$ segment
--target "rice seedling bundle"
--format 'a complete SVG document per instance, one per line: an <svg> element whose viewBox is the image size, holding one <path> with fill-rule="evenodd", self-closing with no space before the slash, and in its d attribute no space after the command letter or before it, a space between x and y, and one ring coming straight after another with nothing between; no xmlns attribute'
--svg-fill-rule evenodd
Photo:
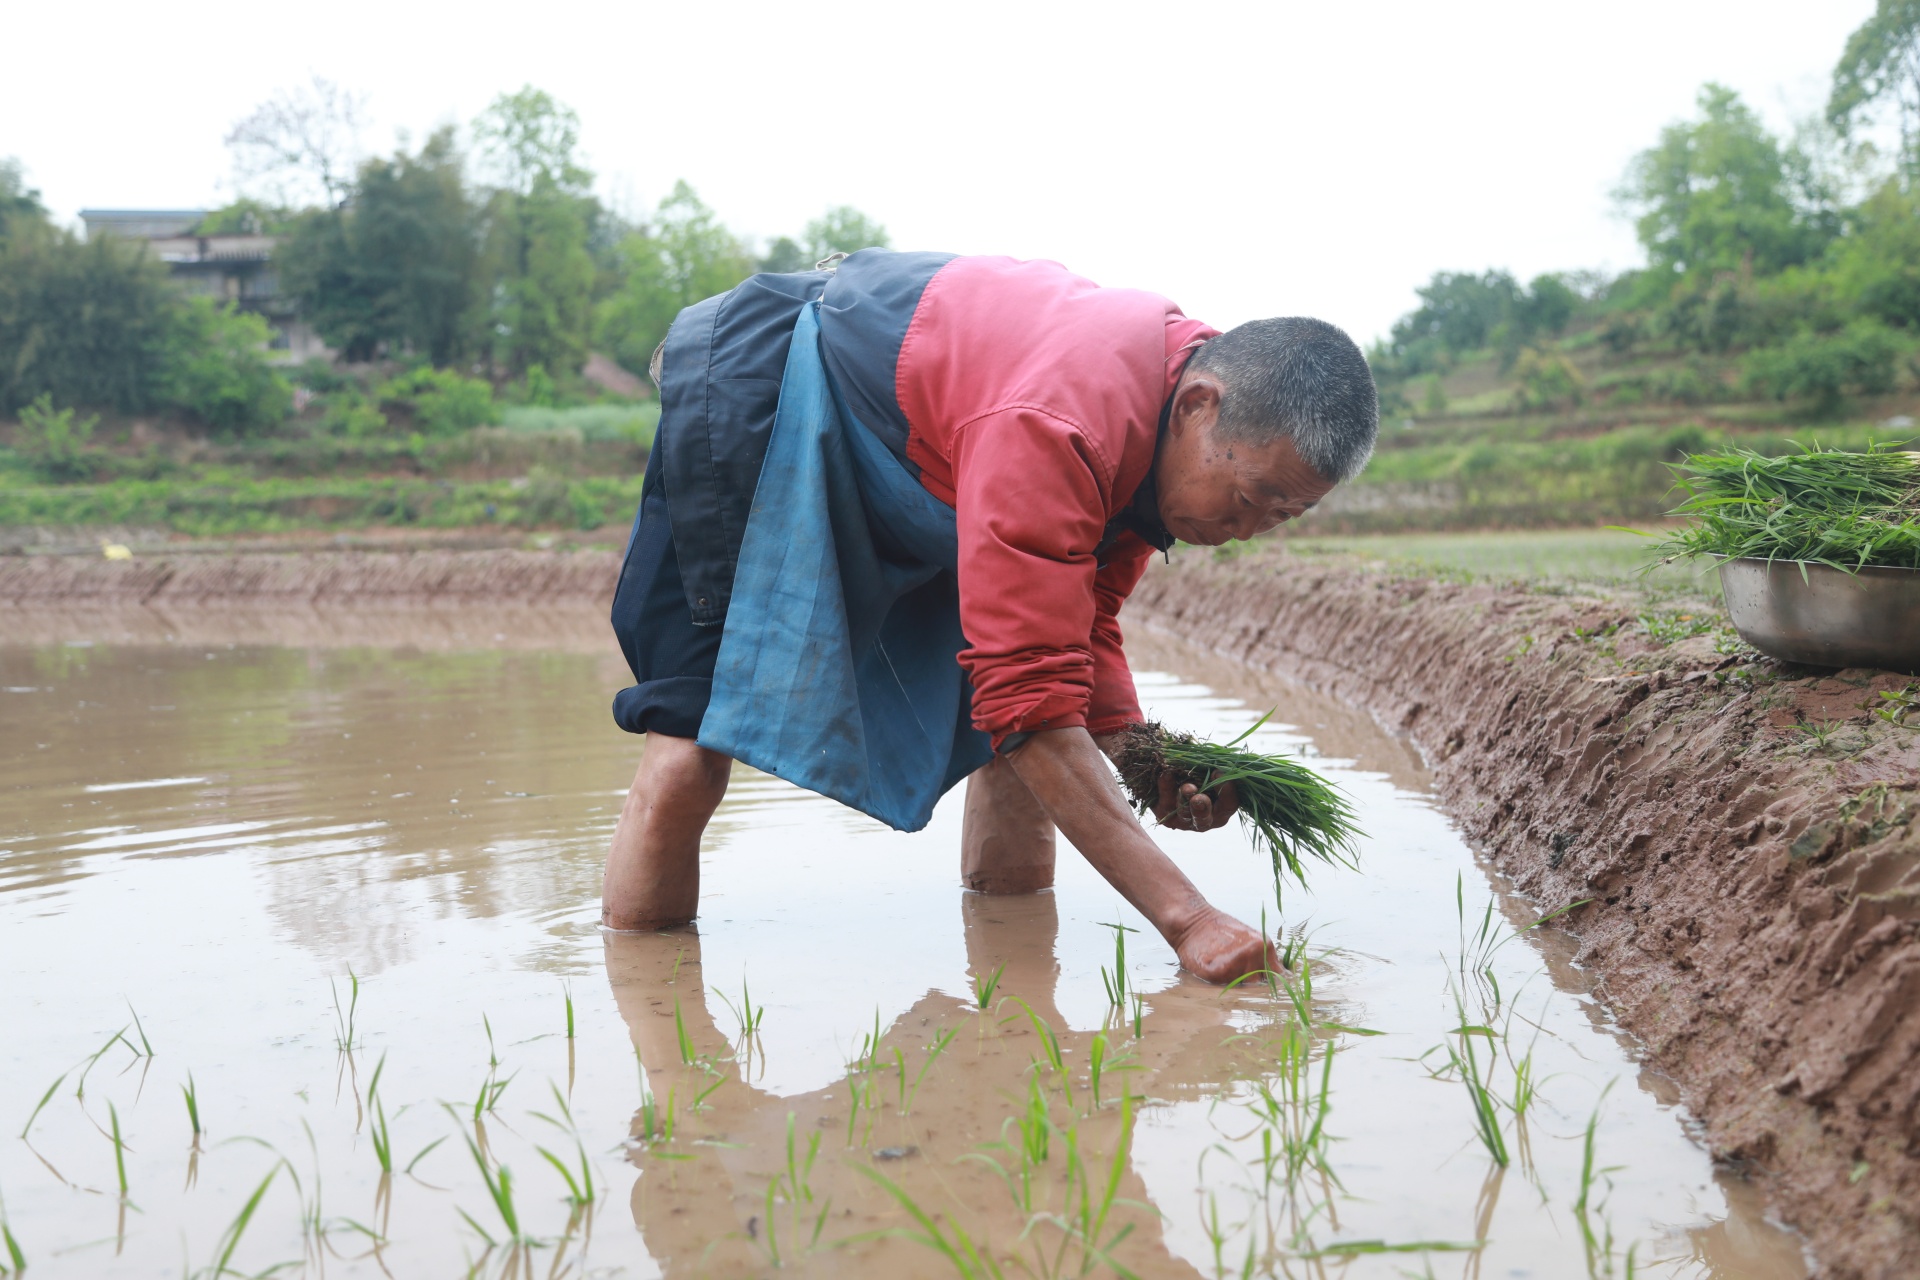
<svg viewBox="0 0 1920 1280"><path fill-rule="evenodd" d="M1655 548L1664 559L1701 556L1814 562L1850 573L1871 565L1920 569L1920 455L1887 444L1871 444L1863 453L1804 447L1801 453L1770 458L1744 449L1692 456L1677 466L1678 484L1688 497L1672 514L1690 518L1689 526Z"/></svg>
<svg viewBox="0 0 1920 1280"><path fill-rule="evenodd" d="M1266 716L1229 743L1215 743L1153 723L1137 724L1124 729L1115 759L1124 786L1137 812L1144 814L1158 801L1160 775L1171 774L1175 788L1191 783L1207 793L1231 783L1235 789L1240 820L1265 847L1271 858L1277 891L1283 872L1306 886L1304 858L1312 857L1331 864L1355 867L1355 839L1361 835L1352 806L1339 790L1299 761L1255 752L1241 744L1267 720Z"/></svg>

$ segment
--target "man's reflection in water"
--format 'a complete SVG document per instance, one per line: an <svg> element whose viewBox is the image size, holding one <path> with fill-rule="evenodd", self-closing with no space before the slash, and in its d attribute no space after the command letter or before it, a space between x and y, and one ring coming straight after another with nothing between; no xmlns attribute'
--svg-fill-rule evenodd
<svg viewBox="0 0 1920 1280"><path fill-rule="evenodd" d="M847 1145L852 1093L845 1077L830 1088L794 1097L776 1097L743 1080L735 1048L710 1017L697 931L605 935L609 977L659 1111L675 1099L675 1140L650 1154L636 1144L632 1213L650 1251L669 1276L759 1274L777 1251L784 1265L801 1264L820 1209L831 1203L811 1265L820 1274L900 1277L942 1273L946 1265L923 1245L887 1236L829 1249L833 1242L915 1224L884 1192L850 1166L868 1163L895 1181L930 1215L956 1222L997 1253L1059 1247L1060 1232L1048 1226L1015 1245L1026 1223L1005 1181L967 1154L1002 1139L1002 1122L1024 1111L1043 1044L1016 999L1023 1000L1057 1035L1073 1082L1070 1108L1050 1072L1042 1072L1055 1125L1072 1129L1097 1207L1120 1133L1120 1092L1170 1101L1208 1096L1237 1075L1234 1053L1222 1047L1231 1003L1215 988L1186 983L1145 999L1140 1040L1117 1022L1107 1031L1109 1066L1101 1085L1104 1106L1094 1111L1087 1077L1093 1032L1069 1031L1055 1004L1057 915L1052 893L992 898L970 893L960 898L969 966L977 980L1005 965L991 1010L983 1014L950 995L930 992L881 1030L880 1070L871 1074L876 1106L858 1110ZM1103 1238L1133 1224L1116 1257L1135 1271L1160 1276L1199 1275L1167 1252L1157 1213L1129 1160ZM767 1187L787 1170L790 1115L796 1160L804 1165L810 1140L819 1135L819 1155L809 1180L813 1204L775 1204L768 1224ZM1035 1209L1060 1209L1067 1154L1058 1135L1035 1181ZM910 1091L931 1046L948 1030L954 1036L902 1118L898 1060ZM696 1061L684 1062L676 1008ZM706 1092L700 1111L689 1111L689 1101Z"/></svg>

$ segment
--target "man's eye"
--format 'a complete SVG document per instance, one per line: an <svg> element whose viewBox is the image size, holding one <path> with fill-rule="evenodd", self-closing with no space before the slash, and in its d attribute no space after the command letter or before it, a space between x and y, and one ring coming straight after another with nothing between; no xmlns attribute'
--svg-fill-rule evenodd
<svg viewBox="0 0 1920 1280"><path fill-rule="evenodd" d="M1250 507L1253 505L1244 493L1236 491L1235 497L1238 503L1244 507Z"/></svg>

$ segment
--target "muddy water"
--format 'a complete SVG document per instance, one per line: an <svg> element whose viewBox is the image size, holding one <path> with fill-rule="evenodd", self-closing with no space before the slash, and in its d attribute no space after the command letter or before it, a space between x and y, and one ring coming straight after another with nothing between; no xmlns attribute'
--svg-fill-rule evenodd
<svg viewBox="0 0 1920 1280"><path fill-rule="evenodd" d="M1360 874L1324 869L1276 910L1266 868L1236 831L1165 839L1207 894L1234 911L1281 918L1309 961L1290 995L1249 984L1225 993L1184 980L1156 936L1127 934L1125 1009L1112 1009L1113 929L1143 923L1067 849L1055 894L990 900L957 891L958 804L944 804L927 833L903 837L774 780L740 769L709 841L699 930L652 936L604 936L597 926L598 863L637 750L602 710L621 675L593 620L545 615L504 632L477 618L256 618L181 623L67 619L0 651L0 1196L33 1275L174 1276L295 1264L304 1274L685 1276L962 1274L925 1236L1042 1274L1539 1276L1640 1275L1788 1278L1804 1274L1795 1239L1766 1223L1752 1188L1715 1172L1661 1081L1641 1074L1550 929L1497 945L1481 965L1469 933L1508 940L1539 908L1501 897L1429 799L1420 761L1360 717L1165 643L1136 646L1145 701L1171 724L1230 735L1276 705L1260 744L1308 754L1354 793L1369 832ZM1470 1047L1508 1164L1490 1158L1457 1058ZM585 1209L541 1149L594 1180ZM509 1169L511 1226L482 1180ZM1538 1092L1515 1117L1516 1066L1525 1061ZM182 1090L191 1081L204 1133L196 1140ZM973 993L998 973L984 1013Z"/></svg>

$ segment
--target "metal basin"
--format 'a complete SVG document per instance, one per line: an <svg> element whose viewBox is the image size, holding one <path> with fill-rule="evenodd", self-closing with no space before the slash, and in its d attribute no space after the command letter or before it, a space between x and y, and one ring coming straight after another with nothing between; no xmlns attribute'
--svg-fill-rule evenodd
<svg viewBox="0 0 1920 1280"><path fill-rule="evenodd" d="M1850 575L1823 565L1755 559L1729 559L1718 568L1731 620L1742 639L1765 654L1796 663L1837 668L1856 667L1920 673L1920 570L1870 566Z"/></svg>

